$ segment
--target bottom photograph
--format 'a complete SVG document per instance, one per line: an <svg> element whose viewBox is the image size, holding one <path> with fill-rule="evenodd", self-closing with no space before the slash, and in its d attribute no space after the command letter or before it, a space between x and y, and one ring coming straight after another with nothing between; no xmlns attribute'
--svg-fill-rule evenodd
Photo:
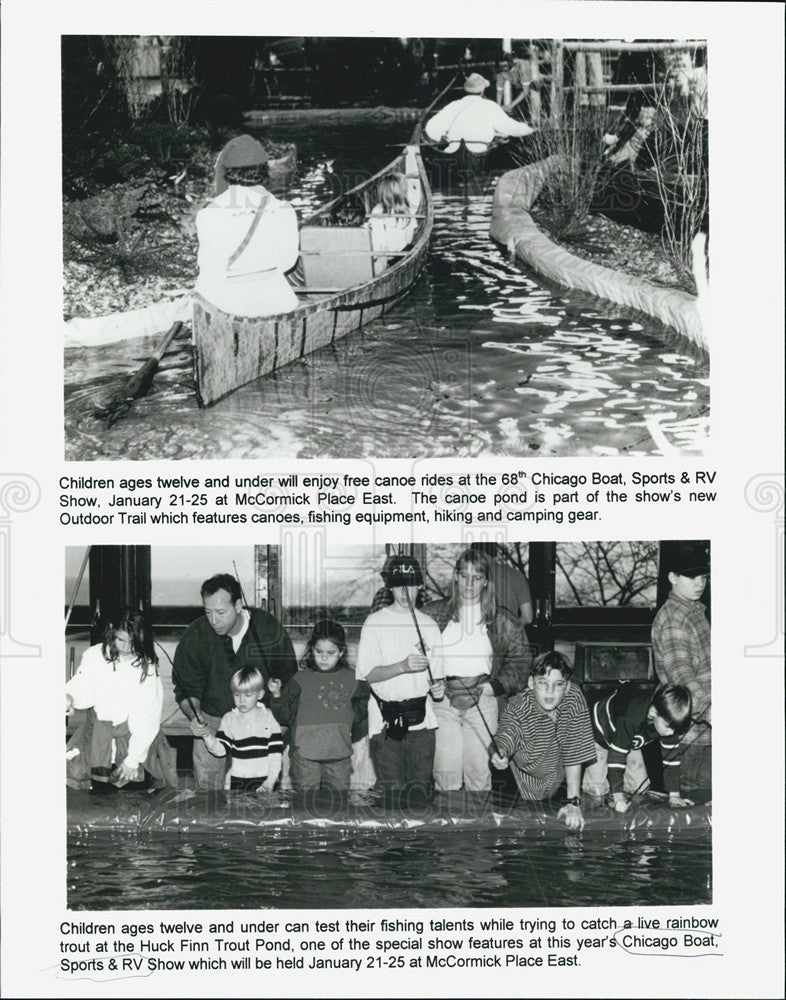
<svg viewBox="0 0 786 1000"><path fill-rule="evenodd" d="M711 775L710 545L706 539L556 542L464 541L454 543L333 545L323 537L291 535L275 546L78 546L65 549L65 638L67 905L71 910L542 907L707 904L712 902Z"/></svg>

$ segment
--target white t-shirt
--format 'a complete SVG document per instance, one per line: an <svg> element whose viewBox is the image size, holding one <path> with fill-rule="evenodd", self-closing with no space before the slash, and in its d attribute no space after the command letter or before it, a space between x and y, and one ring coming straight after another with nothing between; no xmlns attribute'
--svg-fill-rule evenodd
<svg viewBox="0 0 786 1000"><path fill-rule="evenodd" d="M410 611L392 605L372 614L367 618L362 628L357 658L356 677L365 680L374 667L397 663L413 653L421 653L420 644ZM372 689L383 701L400 701L429 694L428 671L423 672L402 674L388 680L371 683ZM438 644L441 638L438 627L433 619L416 609L417 622L428 652ZM372 698L369 702L369 734L372 736L383 731L383 719L377 702ZM410 726L412 730L438 728L430 700L427 696L424 722L417 726Z"/></svg>
<svg viewBox="0 0 786 1000"><path fill-rule="evenodd" d="M492 663L492 648L486 624L481 623L481 609L479 604L463 606L459 621L450 621L443 632L439 644L434 651L434 674L440 676L472 677L483 674L490 674Z"/></svg>

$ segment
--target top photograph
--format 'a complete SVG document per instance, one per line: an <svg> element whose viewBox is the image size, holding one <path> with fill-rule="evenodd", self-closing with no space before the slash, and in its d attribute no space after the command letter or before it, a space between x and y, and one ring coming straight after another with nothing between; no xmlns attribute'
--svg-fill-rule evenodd
<svg viewBox="0 0 786 1000"><path fill-rule="evenodd" d="M708 52L703 40L373 38L63 35L61 48L65 459L70 460L650 456L702 456L709 436L708 265Z"/></svg>

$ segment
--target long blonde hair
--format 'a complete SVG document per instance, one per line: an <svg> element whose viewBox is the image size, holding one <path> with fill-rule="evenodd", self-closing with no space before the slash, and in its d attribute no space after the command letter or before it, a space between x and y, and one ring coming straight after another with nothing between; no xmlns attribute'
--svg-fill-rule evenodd
<svg viewBox="0 0 786 1000"><path fill-rule="evenodd" d="M491 562L484 553L468 549L459 558L454 568L451 580L451 595L449 599L450 618L457 621L462 604L458 589L458 576L467 567L472 567L483 574L486 582L480 597L481 617L482 624L490 624L496 618L496 598L494 581L491 566Z"/></svg>
<svg viewBox="0 0 786 1000"><path fill-rule="evenodd" d="M406 179L404 174L397 172L391 172L379 180L377 187L377 196L384 215L392 215L411 216L412 212L408 197ZM398 225L405 224L403 219Z"/></svg>

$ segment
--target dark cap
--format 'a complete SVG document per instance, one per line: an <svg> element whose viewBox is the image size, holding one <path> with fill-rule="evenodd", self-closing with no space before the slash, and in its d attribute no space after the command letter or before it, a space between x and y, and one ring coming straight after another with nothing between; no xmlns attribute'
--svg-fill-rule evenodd
<svg viewBox="0 0 786 1000"><path fill-rule="evenodd" d="M224 168L237 168L255 166L267 162L268 156L266 149L259 141L248 135L240 135L229 141L221 153L221 163Z"/></svg>
<svg viewBox="0 0 786 1000"><path fill-rule="evenodd" d="M420 587L423 583L422 572L418 562L414 557L401 555L397 555L390 558L383 569L381 574L386 584L390 588L394 587L416 585Z"/></svg>
<svg viewBox="0 0 786 1000"><path fill-rule="evenodd" d="M710 574L709 546L707 542L686 542L675 543L664 560L667 572L672 572L685 577L693 577Z"/></svg>

